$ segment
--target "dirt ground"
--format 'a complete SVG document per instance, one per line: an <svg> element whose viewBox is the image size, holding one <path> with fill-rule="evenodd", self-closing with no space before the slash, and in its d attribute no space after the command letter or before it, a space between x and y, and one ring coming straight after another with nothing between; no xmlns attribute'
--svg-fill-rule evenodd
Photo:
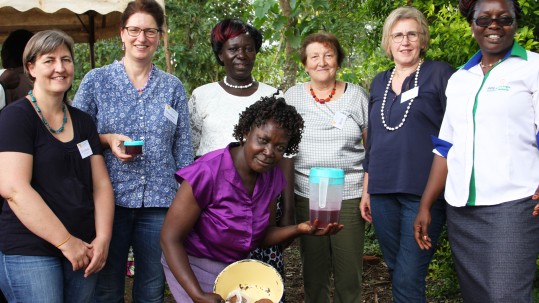
<svg viewBox="0 0 539 303"><path fill-rule="evenodd" d="M385 264L380 258L365 256L364 261L363 283L362 288L363 298L363 302L368 303L388 303L392 302L391 285ZM285 278L286 300L287 303L302 303L304 298L303 289L303 283L301 271L301 262L297 239L292 245L285 250L285 262L286 274ZM133 301L130 298L132 282L132 278L126 278L126 291L125 302L129 303ZM171 303L175 302L171 294L167 290L165 296L165 303Z"/></svg>
<svg viewBox="0 0 539 303"><path fill-rule="evenodd" d="M391 285L385 263L379 257L364 256L363 260L364 267L362 288L363 302L368 303L388 303L392 302ZM286 275L285 279L286 303L302 303L304 299L302 274L301 273L301 262L298 244L298 239L291 246L286 249L285 254L285 261Z"/></svg>

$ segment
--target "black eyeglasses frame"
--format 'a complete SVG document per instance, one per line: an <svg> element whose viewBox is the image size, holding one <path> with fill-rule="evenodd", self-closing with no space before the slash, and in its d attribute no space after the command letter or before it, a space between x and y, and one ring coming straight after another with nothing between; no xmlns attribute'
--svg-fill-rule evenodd
<svg viewBox="0 0 539 303"><path fill-rule="evenodd" d="M483 27L487 27L491 25L494 21L495 22L500 26L504 27L505 26L511 26L514 22L515 20L516 19L510 16L502 16L497 18L493 18L486 16L480 16L482 17L474 18L473 20L477 26ZM483 20L485 21L483 24Z"/></svg>

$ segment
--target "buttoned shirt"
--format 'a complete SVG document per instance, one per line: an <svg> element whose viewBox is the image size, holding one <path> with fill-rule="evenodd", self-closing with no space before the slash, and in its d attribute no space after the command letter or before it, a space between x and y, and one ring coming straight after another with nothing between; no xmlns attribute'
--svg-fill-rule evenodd
<svg viewBox="0 0 539 303"><path fill-rule="evenodd" d="M188 254L196 257L207 258L223 262L233 262L247 257L250 251L259 246L265 235L270 222L269 204L277 198L286 185L286 181L282 172L278 166L269 171L258 175L252 195L248 194L236 169L230 153L230 148L239 144L235 143L224 149L220 149L206 154L198 159L191 165L177 172L176 177L179 183L185 180L190 184L194 196L201 210L201 214L194 227L184 242L185 247Z"/></svg>
<svg viewBox="0 0 539 303"><path fill-rule="evenodd" d="M75 106L90 114L96 123L99 134L117 133L128 136L134 140L144 140L143 154L135 156L131 161L122 162L108 149L103 152L114 191L116 205L129 208L152 207L169 207L176 193L178 185L174 178L175 171L186 166L193 161L187 99L183 86L180 80L174 76L164 72L153 66L147 85L140 95L127 76L123 63L117 62L91 71L83 79L74 99ZM173 112L179 114L175 118Z"/></svg>
<svg viewBox="0 0 539 303"><path fill-rule="evenodd" d="M512 48L505 57L488 72L484 75L480 64L482 56L479 51L459 70L449 80L446 93L447 97L447 106L439 137L435 142L435 153L447 157L448 173L445 190L445 197L448 203L454 206L477 205L494 205L532 196L539 184L539 160L538 139L539 113L539 54L527 51L515 42Z"/></svg>

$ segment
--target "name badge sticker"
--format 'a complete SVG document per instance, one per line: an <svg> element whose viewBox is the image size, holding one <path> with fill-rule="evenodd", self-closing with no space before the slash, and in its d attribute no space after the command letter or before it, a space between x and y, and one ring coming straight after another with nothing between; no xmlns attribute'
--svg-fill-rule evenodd
<svg viewBox="0 0 539 303"><path fill-rule="evenodd" d="M167 104L165 105L164 116L169 120L175 125L177 124L178 116L178 112L171 107L171 106Z"/></svg>
<svg viewBox="0 0 539 303"><path fill-rule="evenodd" d="M93 154L91 147L89 144L88 140L85 140L85 141L78 143L77 146L81 155L82 159L84 159Z"/></svg>
<svg viewBox="0 0 539 303"><path fill-rule="evenodd" d="M341 129L343 128L346 121L347 117L346 115L340 112L336 112L334 116L332 122L331 120L331 125L339 129Z"/></svg>
<svg viewBox="0 0 539 303"><path fill-rule="evenodd" d="M417 97L419 92L419 86L417 86L401 94L401 103L403 103L410 100L411 99Z"/></svg>

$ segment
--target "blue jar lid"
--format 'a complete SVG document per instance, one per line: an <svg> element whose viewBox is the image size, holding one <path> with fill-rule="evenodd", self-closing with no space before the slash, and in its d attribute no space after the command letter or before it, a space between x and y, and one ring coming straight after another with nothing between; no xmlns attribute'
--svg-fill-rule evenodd
<svg viewBox="0 0 539 303"><path fill-rule="evenodd" d="M326 168L316 167L310 169L309 182L312 183L320 183L320 178L329 178L328 184L333 184L340 185L344 184L344 170L335 168Z"/></svg>
<svg viewBox="0 0 539 303"><path fill-rule="evenodd" d="M144 141L142 140L138 141L124 141L124 146L142 146L144 145Z"/></svg>

